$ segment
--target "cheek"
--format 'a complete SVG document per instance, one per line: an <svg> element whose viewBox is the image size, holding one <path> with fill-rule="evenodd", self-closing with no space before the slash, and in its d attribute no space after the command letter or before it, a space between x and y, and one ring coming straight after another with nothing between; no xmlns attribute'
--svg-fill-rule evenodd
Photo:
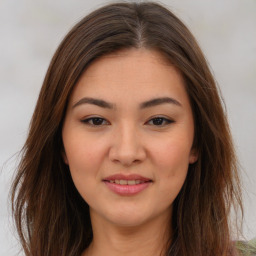
<svg viewBox="0 0 256 256"><path fill-rule="evenodd" d="M157 171L155 172L156 178L159 182L159 188L163 196L162 198L163 200L167 198L172 202L175 198L179 192L186 178L188 170L189 163L190 149L190 145L185 141L181 139L171 140L167 141L163 144L154 152L155 167Z"/></svg>
<svg viewBox="0 0 256 256"><path fill-rule="evenodd" d="M80 194L89 205L91 203L90 199L95 197L95 191L94 186L96 181L100 180L100 171L103 159L103 146L99 143L93 143L89 140L82 137L80 139L76 139L66 140L65 150L71 175L75 186Z"/></svg>
<svg viewBox="0 0 256 256"><path fill-rule="evenodd" d="M80 136L76 135L78 136L71 136L64 141L64 146L66 155L70 169L78 169L81 171L87 169L85 170L90 170L93 168L88 168L93 166L96 167L102 160L106 150L104 146L104 143L101 143L101 142L83 135L84 136Z"/></svg>
<svg viewBox="0 0 256 256"><path fill-rule="evenodd" d="M189 165L191 143L187 143L187 141L181 138L174 138L176 139L172 139L166 140L160 144L154 147L154 151L152 150L153 159L154 159L156 165L159 165L160 169L169 176L175 175L175 173L188 168L188 163Z"/></svg>

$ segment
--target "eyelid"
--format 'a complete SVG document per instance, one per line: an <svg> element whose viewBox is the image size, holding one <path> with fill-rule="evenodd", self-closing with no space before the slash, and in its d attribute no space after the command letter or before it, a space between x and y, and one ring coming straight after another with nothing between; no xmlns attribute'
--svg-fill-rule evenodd
<svg viewBox="0 0 256 256"><path fill-rule="evenodd" d="M156 119L163 119L165 123L166 124L156 125L152 124L152 126L159 127L161 127L169 125L175 122L174 120L168 117L163 116L159 115L152 117L146 122L146 124L150 122L151 121L155 120Z"/></svg>
<svg viewBox="0 0 256 256"><path fill-rule="evenodd" d="M81 119L81 122L89 126L94 127L101 127L106 125L110 125L110 122L104 118L100 116L92 116L88 117ZM101 124L97 125L89 123L92 119L93 120L96 119L100 119L104 121L102 122L107 122L107 124Z"/></svg>
<svg viewBox="0 0 256 256"><path fill-rule="evenodd" d="M81 122L89 126L94 127L101 127L106 125L110 125L110 122L104 118L100 116L91 116L81 119ZM175 122L174 120L168 117L166 117L161 115L157 115L152 117L144 124L148 124L157 127L162 127L167 126ZM154 124L150 124L148 123L157 119L163 119L161 120L165 123L163 124L158 124L160 125ZM97 125L89 122L95 119L99 119L102 120L103 123Z"/></svg>

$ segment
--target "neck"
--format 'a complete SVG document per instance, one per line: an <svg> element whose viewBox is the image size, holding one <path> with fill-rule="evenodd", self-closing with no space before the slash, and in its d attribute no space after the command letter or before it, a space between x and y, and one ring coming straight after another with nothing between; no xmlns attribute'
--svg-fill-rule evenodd
<svg viewBox="0 0 256 256"><path fill-rule="evenodd" d="M166 248L170 235L169 229L170 229L169 219L165 218L160 218L149 221L151 223L146 223L139 226L133 227L120 227L106 223L103 219L92 220L93 234L93 241L89 247L82 256L99 256L103 255L120 256L120 255L125 256L157 256L164 255Z"/></svg>

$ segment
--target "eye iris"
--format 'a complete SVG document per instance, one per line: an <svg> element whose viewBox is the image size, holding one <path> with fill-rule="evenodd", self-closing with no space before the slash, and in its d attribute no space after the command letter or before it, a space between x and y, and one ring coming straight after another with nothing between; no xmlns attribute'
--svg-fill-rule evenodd
<svg viewBox="0 0 256 256"><path fill-rule="evenodd" d="M153 124L156 125L162 125L163 121L163 118L156 118L154 119L153 120Z"/></svg>
<svg viewBox="0 0 256 256"><path fill-rule="evenodd" d="M101 125L103 123L103 119L101 118L94 118L92 119L93 125Z"/></svg>

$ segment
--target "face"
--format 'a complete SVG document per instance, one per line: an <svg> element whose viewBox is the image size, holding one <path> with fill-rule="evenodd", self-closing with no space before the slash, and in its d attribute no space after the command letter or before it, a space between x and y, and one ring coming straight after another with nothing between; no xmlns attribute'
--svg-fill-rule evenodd
<svg viewBox="0 0 256 256"><path fill-rule="evenodd" d="M194 135L194 126L191 108L181 75L178 70L168 63L159 52L142 49L132 49L105 56L92 63L80 78L71 95L63 127L62 136L65 151L63 155L65 163L69 166L74 183L78 191L90 207L91 216L119 226L135 226L149 222L156 218L170 217L172 210L172 204L183 184L187 174L189 165L198 159L192 147Z"/></svg>

